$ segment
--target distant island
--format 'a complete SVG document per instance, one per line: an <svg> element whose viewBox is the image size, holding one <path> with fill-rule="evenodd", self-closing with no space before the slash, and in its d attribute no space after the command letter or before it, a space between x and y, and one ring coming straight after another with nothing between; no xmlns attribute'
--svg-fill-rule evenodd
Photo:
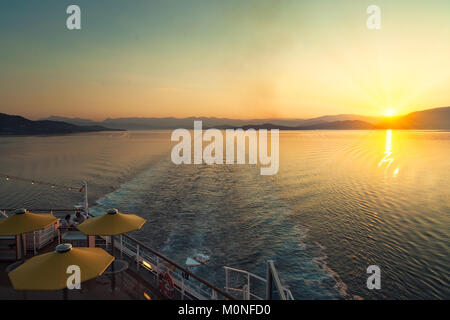
<svg viewBox="0 0 450 320"><path fill-rule="evenodd" d="M125 118L107 119L100 122L96 122L91 120L78 118L68 118L53 116L42 120L56 121L70 123L79 126L105 126L109 128L132 130L163 130L181 128L193 129L193 120L202 120L204 128L232 129L233 128L253 128L257 129L261 128L287 130L360 130L383 129L440 130L450 130L450 107L441 107L414 112L403 116L387 117L373 117L349 114L333 115L329 115L307 119L247 119L249 120L208 117L199 117L177 118L172 117L162 118Z"/></svg>
<svg viewBox="0 0 450 320"><path fill-rule="evenodd" d="M97 125L83 126L73 124L61 121L41 120L37 121L33 121L20 116L0 113L0 135L41 135L64 134L87 132L112 131L122 131L122 129L113 129Z"/></svg>
<svg viewBox="0 0 450 320"><path fill-rule="evenodd" d="M344 121L339 121L325 122L312 125L290 127L292 126L281 126L268 123L260 125L246 125L241 128L246 130L251 128L256 129L268 129L291 130L367 130L374 129L374 125L370 123L364 121L358 120L342 120Z"/></svg>

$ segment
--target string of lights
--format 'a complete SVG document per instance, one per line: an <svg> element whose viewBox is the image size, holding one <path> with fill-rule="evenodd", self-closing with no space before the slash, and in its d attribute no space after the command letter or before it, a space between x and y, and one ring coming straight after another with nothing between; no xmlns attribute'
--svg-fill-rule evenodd
<svg viewBox="0 0 450 320"><path fill-rule="evenodd" d="M18 181L39 185L48 186L52 188L65 189L65 190L81 192L83 190L83 186L79 187L73 187L65 185L46 182L41 181L37 180L29 179L21 177L13 176L0 173L0 178L1 180L10 181Z"/></svg>

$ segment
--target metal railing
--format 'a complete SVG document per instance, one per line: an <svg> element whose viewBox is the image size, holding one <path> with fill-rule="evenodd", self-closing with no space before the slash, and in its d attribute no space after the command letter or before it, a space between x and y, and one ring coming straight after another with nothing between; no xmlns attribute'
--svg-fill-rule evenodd
<svg viewBox="0 0 450 320"><path fill-rule="evenodd" d="M180 299L197 300L221 299L234 300L234 296L193 273L189 270L138 240L128 235L124 234L116 237L114 242L116 248L121 256L126 256L136 262L136 266L137 270L147 272L153 275L156 282L160 273L169 273L173 281L174 287L178 294Z"/></svg>
<svg viewBox="0 0 450 320"><path fill-rule="evenodd" d="M259 300L273 300L274 293L278 293L279 298L282 300L295 300L291 292L287 287L282 285L273 261L269 260L267 263L267 270L266 279L263 278L257 275L244 270L228 267L224 267L225 271L225 288L227 292L232 292L240 295L245 300L250 300L254 299ZM236 283L233 287L231 278L233 274L235 277ZM275 283L276 290L274 292L272 284Z"/></svg>
<svg viewBox="0 0 450 320"><path fill-rule="evenodd" d="M194 300L224 299L231 300L236 299L235 294L245 300L269 300L273 298L273 293L278 293L279 298L283 300L294 300L293 296L290 290L282 285L275 267L273 261L268 261L266 279L252 273L239 269L228 267L224 267L225 271L225 290L220 289L208 281L196 275L186 268L155 250L138 240L128 235L124 234L119 236L115 236L114 245L121 257L125 257L135 262L137 271L147 273L153 277L155 282L152 286L157 288L160 273L168 273L173 281L174 289L178 294L177 298L183 299ZM75 212L80 211L80 209L28 209L32 212ZM244 278L244 283L240 282L237 286L230 286L230 278L231 274L237 274ZM111 243L109 237L100 237L106 240L105 246ZM9 211L13 211L16 209L0 209L5 214ZM272 291L272 283L275 283L276 291ZM260 290L265 288L265 293L255 292Z"/></svg>
<svg viewBox="0 0 450 320"><path fill-rule="evenodd" d="M115 248L119 250L116 253L127 257L136 263L137 272L143 272L153 276L155 283L151 284L152 287L159 288L158 277L160 273L169 273L173 281L174 289L178 294L177 298L183 299L198 300L219 299L232 300L237 299L232 295L217 287L208 281L198 276L169 258L136 239L128 235L124 234L125 235L115 236ZM82 211L75 208L73 209L27 209L31 212L45 212L52 213L59 212L63 213ZM100 237L106 240L103 246L110 244L110 237ZM12 212L16 209L0 209L6 216L6 212Z"/></svg>
<svg viewBox="0 0 450 320"><path fill-rule="evenodd" d="M261 296L261 293L256 293L257 290L253 291L251 290L256 287L265 288L267 280L257 275L244 270L234 268L225 266L225 289L227 292L231 292L241 295L243 300L250 300L254 299L259 300L264 300L265 298ZM232 286L231 283L231 279L230 279L233 274L238 280L237 286ZM256 281L260 285L253 286L251 285Z"/></svg>

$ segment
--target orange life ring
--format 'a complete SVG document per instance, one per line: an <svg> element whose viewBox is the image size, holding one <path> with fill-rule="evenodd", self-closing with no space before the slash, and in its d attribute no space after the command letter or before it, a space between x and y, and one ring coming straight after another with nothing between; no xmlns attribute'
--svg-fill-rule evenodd
<svg viewBox="0 0 450 320"><path fill-rule="evenodd" d="M174 283L172 278L168 272L164 272L163 274L162 272L158 274L159 284L160 291L169 298L172 298L174 294Z"/></svg>

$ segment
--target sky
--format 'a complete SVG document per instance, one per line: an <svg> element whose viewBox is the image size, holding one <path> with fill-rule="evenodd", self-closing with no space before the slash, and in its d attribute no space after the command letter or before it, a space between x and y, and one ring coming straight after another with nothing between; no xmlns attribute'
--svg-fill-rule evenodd
<svg viewBox="0 0 450 320"><path fill-rule="evenodd" d="M359 0L320 0L312 1L290 0L210 0L112 1L88 0L84 1L46 0L40 1L0 0L0 112L25 116L33 120L52 115L100 120L121 117L175 117L204 116L248 119L253 118L306 118L323 115L351 113L365 115L402 114L434 107L450 106L450 0L409 1ZM67 30L66 25L66 9L72 3L81 7L81 30ZM366 25L368 5L377 4L381 10L381 30L369 30Z"/></svg>

